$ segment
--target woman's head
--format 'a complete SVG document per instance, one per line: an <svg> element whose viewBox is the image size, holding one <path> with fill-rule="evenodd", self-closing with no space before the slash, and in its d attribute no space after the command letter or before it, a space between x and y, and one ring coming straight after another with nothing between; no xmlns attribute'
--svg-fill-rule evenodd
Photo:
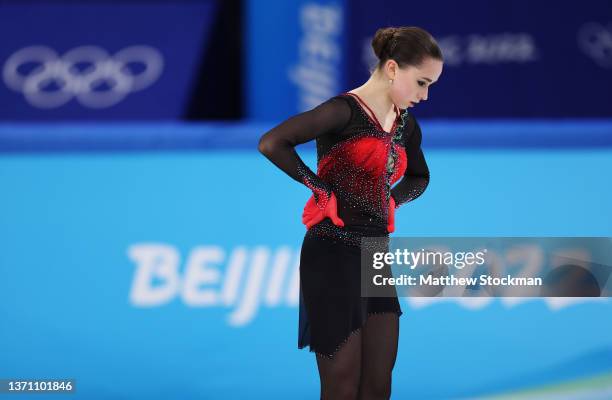
<svg viewBox="0 0 612 400"><path fill-rule="evenodd" d="M433 37L426 31L417 27L390 27L378 29L372 41L372 46L379 61L376 67L376 72L381 74L389 83L389 93L394 104L401 108L411 107L422 100L427 100L429 86L438 80L442 72L443 58L441 50Z"/></svg>

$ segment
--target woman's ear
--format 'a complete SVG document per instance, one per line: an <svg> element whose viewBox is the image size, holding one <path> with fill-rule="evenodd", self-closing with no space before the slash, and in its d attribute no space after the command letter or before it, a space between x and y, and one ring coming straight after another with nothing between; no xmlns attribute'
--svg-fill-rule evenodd
<svg viewBox="0 0 612 400"><path fill-rule="evenodd" d="M399 67L396 61L391 59L390 59L385 62L385 71L387 78L387 79L391 79L394 80L396 76L397 70Z"/></svg>

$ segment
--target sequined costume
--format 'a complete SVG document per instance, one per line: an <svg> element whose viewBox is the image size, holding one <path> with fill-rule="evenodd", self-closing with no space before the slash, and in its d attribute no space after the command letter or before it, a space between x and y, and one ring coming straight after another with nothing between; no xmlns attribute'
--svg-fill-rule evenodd
<svg viewBox="0 0 612 400"><path fill-rule="evenodd" d="M417 120L406 111L396 110L398 115L390 132L385 132L365 103L355 94L345 93L334 97L311 110L288 119L265 134L260 141L260 150L276 165L293 178L311 189L319 206L323 209L332 192L338 199L338 216L344 221L345 227L338 227L327 218L307 230L302 245L300 263L300 312L298 348L309 346L311 351L331 358L350 335L362 327L369 314L387 312L402 314L397 297L360 297L360 250L361 238L365 236L388 237L387 223L390 195L397 207L421 195L429 183L429 172L421 148L421 132ZM301 160L293 147L316 138L317 158L317 174L313 173Z"/></svg>

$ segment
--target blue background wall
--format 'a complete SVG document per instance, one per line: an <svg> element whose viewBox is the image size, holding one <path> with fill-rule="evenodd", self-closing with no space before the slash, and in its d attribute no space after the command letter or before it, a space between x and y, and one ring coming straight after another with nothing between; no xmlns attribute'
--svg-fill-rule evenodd
<svg viewBox="0 0 612 400"><path fill-rule="evenodd" d="M0 35L4 38L0 44L0 65L3 81L0 85L0 119L9 121L56 120L179 119L184 115L194 85L197 81L197 70L202 57L216 12L217 2L209 0L183 2L115 3L72 4L52 1L39 3L19 2L0 5Z"/></svg>

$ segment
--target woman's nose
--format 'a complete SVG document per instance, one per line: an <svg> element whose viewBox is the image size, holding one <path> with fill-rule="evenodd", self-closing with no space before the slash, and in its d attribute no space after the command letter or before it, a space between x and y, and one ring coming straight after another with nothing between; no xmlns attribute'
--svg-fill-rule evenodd
<svg viewBox="0 0 612 400"><path fill-rule="evenodd" d="M428 98L428 91L429 90L425 89L421 96L421 100L427 100Z"/></svg>

